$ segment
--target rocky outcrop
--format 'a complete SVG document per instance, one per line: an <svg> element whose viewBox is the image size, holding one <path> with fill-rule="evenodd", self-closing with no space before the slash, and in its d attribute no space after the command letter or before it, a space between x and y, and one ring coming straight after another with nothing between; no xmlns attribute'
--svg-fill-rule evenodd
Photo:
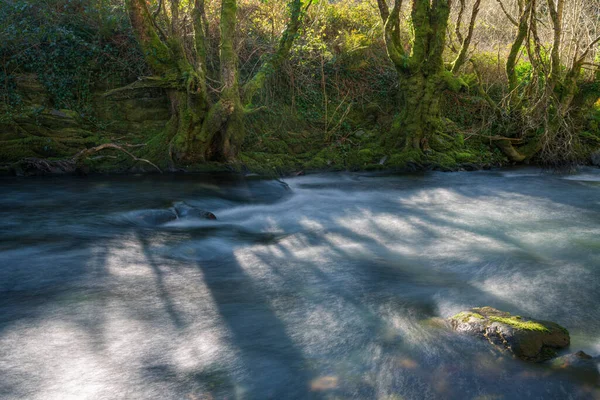
<svg viewBox="0 0 600 400"><path fill-rule="evenodd" d="M488 340L492 345L501 350L509 353L522 360L540 362L555 358L557 349L564 348L570 344L569 332L561 326L553 322L518 316L489 307L483 307L461 312L449 318L448 321L453 330Z"/></svg>
<svg viewBox="0 0 600 400"><path fill-rule="evenodd" d="M12 164L26 158L50 160L71 157L81 150L94 147L106 142L123 143L144 143L164 131L170 117L169 100L162 91L148 89L125 93L118 96L103 96L109 88L99 86L93 90L90 107L94 113L82 113L54 106L50 95L34 73L15 75L16 94L20 100L18 108L7 113L11 116L0 121L0 164ZM61 166L51 165L35 173L64 173ZM0 113L7 111L3 109L4 105L0 103ZM104 161L110 164L110 158L106 157ZM25 162L30 166L35 164Z"/></svg>

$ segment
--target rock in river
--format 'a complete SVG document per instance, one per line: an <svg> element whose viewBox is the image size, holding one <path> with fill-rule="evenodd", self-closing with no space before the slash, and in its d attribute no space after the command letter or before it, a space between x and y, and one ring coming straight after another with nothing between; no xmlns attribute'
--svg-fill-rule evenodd
<svg viewBox="0 0 600 400"><path fill-rule="evenodd" d="M184 202L177 202L173 204L173 208L174 208L178 218L196 218L200 219L217 220L216 216L212 213L195 207L188 204Z"/></svg>
<svg viewBox="0 0 600 400"><path fill-rule="evenodd" d="M568 372L573 372L580 378L586 379L600 383L599 379L600 377L600 357L593 357L582 351L578 351L578 352L566 355L550 360L549 363L553 369Z"/></svg>
<svg viewBox="0 0 600 400"><path fill-rule="evenodd" d="M150 210L144 210L137 212L133 213L132 220L133 218L134 223L146 226L154 226L161 225L166 223L177 219L177 216L174 210L170 209L165 210L157 209L152 209Z"/></svg>
<svg viewBox="0 0 600 400"><path fill-rule="evenodd" d="M447 319L455 331L468 334L486 339L493 345L501 350L506 351L523 360L539 362L548 360L556 356L556 349L568 346L570 342L570 337L568 331L556 323L518 316L489 307L483 307L461 312Z"/></svg>

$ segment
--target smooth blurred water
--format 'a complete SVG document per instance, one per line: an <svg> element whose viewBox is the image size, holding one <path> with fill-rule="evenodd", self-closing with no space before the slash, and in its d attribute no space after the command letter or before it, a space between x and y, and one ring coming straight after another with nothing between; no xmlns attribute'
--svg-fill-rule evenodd
<svg viewBox="0 0 600 400"><path fill-rule="evenodd" d="M349 174L327 174L286 179L287 186L279 182L216 176L147 176L0 180L0 399L396 399L600 399L600 385L573 374L555 373L545 366L528 364L499 355L487 343L451 333L435 321L468 307L488 305L515 313L558 322L571 330L572 350L600 355L600 169L587 169L573 175L556 175L530 169L483 172L392 176ZM186 201L217 214L218 221L179 220L155 226L139 218L176 201Z"/></svg>

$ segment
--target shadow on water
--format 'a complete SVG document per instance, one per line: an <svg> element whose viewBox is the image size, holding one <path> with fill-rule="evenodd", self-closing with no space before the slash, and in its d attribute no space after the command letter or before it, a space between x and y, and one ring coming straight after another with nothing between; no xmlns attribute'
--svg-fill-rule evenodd
<svg viewBox="0 0 600 400"><path fill-rule="evenodd" d="M308 387L310 380L304 358L287 335L286 328L272 310L268 300L256 287L253 281L235 260L232 250L230 254L221 254L221 258L227 262L210 263L198 262L194 266L202 272L203 282L208 288L217 308L217 310L229 333L229 344L237 350L240 358L238 368L242 371L240 384L237 390L243 399L309 399ZM142 230L135 232L142 245L142 249L155 277L159 296L166 312L175 327L180 330L186 328L185 315L178 311L174 301L164 281L164 275L173 272L161 265L154 255L151 244L153 232L148 230ZM206 378L203 373L198 379Z"/></svg>
<svg viewBox="0 0 600 400"><path fill-rule="evenodd" d="M115 382L99 381L96 393L125 399L141 387L150 388L140 398L237 399L304 399L323 398L384 399L399 394L406 398L519 398L526 392L533 398L563 398L569 392L578 398L593 398L599 392L565 378L546 378L547 370L534 369L491 355L487 347L424 325L423 321L462 306L489 305L526 315L528 311L519 295L531 274L552 272L556 261L513 234L512 227L520 229L531 221L499 221L496 227L477 223L478 215L459 211L493 198L509 198L508 193L545 202L545 208L571 206L590 218L579 223L587 227L598 215L598 205L584 206L597 192L567 183L581 199L553 194L555 181L548 187L494 181L480 188L487 178L475 175L472 182L451 187L436 181L415 182L383 198L379 187L348 187L321 201L310 198L334 183L301 187L294 196L284 195L267 202L272 186L260 197L260 185L250 190L239 183L230 197L213 188L229 208L234 200L241 206L216 225L161 226L154 229L98 223L94 225L86 217L112 212L91 199L80 223L86 230L60 228L61 235L48 247L41 239L62 223L48 214L55 203L38 213L39 227L11 237L11 231L20 221L0 228L0 238L13 241L0 247L0 258L7 265L0 268L0 344L5 344L0 353L0 398L47 398L48 382L54 375L36 376L36 371L53 363L49 358L67 357L54 347L41 348L49 354L32 367L13 350L28 343L14 335L48 323L72 324L82 331L91 349L69 348L72 353L108 361L110 367L130 374L125 380L108 374ZM544 313L561 316L574 307L586 307L590 301L572 295L571 281L553 282L563 301L533 292ZM204 333L198 321L208 318L209 306L225 329L224 343L216 341L204 349L193 340ZM235 361L214 362L215 368L199 368L194 360L213 350L211 346L231 347ZM148 330L129 337L130 332L115 330L115 314L131 319ZM148 208L170 203L173 186L165 183L157 197L146 201ZM507 295L487 288L488 278L510 279ZM192 360L177 358L177 346L168 347L169 338L178 345L189 340ZM123 358L113 349L118 339L131 341L132 358ZM596 274L578 285L583 294L600 288ZM140 195L134 189L123 202L110 203L119 212ZM451 207L441 199L428 196L438 188L456 204ZM29 237L31 250L18 251L20 239ZM197 251L190 256L180 254L182 243ZM569 321L580 324L584 313L579 311ZM188 296L206 289L207 297ZM587 257L570 262L585 265ZM25 384L35 376L37 387ZM0 217L10 218L9 212L1 210ZM216 247L207 246L210 240L219 241ZM150 341L146 347L132 341ZM95 196L91 189L80 196ZM66 388L52 388L58 395ZM450 308L440 307L441 298ZM102 230L94 240L94 229ZM193 197L194 191L179 195ZM78 367L69 365L63 373ZM152 341L162 334L166 339Z"/></svg>

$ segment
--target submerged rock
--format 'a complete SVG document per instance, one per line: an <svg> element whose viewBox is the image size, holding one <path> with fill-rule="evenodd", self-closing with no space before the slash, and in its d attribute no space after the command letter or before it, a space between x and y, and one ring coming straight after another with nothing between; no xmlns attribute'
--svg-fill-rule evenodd
<svg viewBox="0 0 600 400"><path fill-rule="evenodd" d="M174 210L169 209L167 210L146 210L138 212L134 217L134 221L139 224L149 226L154 226L161 225L166 223L177 219L177 216Z"/></svg>
<svg viewBox="0 0 600 400"><path fill-rule="evenodd" d="M600 376L600 357L593 357L582 351L578 351L578 352L562 356L549 361L550 364L553 369L576 373L579 377L593 380L597 380Z"/></svg>
<svg viewBox="0 0 600 400"><path fill-rule="evenodd" d="M537 320L530 318L518 316L489 307L483 307L461 312L449 318L448 321L453 330L486 339L497 348L503 351L507 351L520 359L537 362L546 361L556 356L556 349L563 348L569 345L570 337L567 330L554 322Z"/></svg>
<svg viewBox="0 0 600 400"><path fill-rule="evenodd" d="M196 218L200 219L217 220L216 216L212 213L195 207L188 204L184 202L177 202L173 204L173 206L178 218Z"/></svg>

